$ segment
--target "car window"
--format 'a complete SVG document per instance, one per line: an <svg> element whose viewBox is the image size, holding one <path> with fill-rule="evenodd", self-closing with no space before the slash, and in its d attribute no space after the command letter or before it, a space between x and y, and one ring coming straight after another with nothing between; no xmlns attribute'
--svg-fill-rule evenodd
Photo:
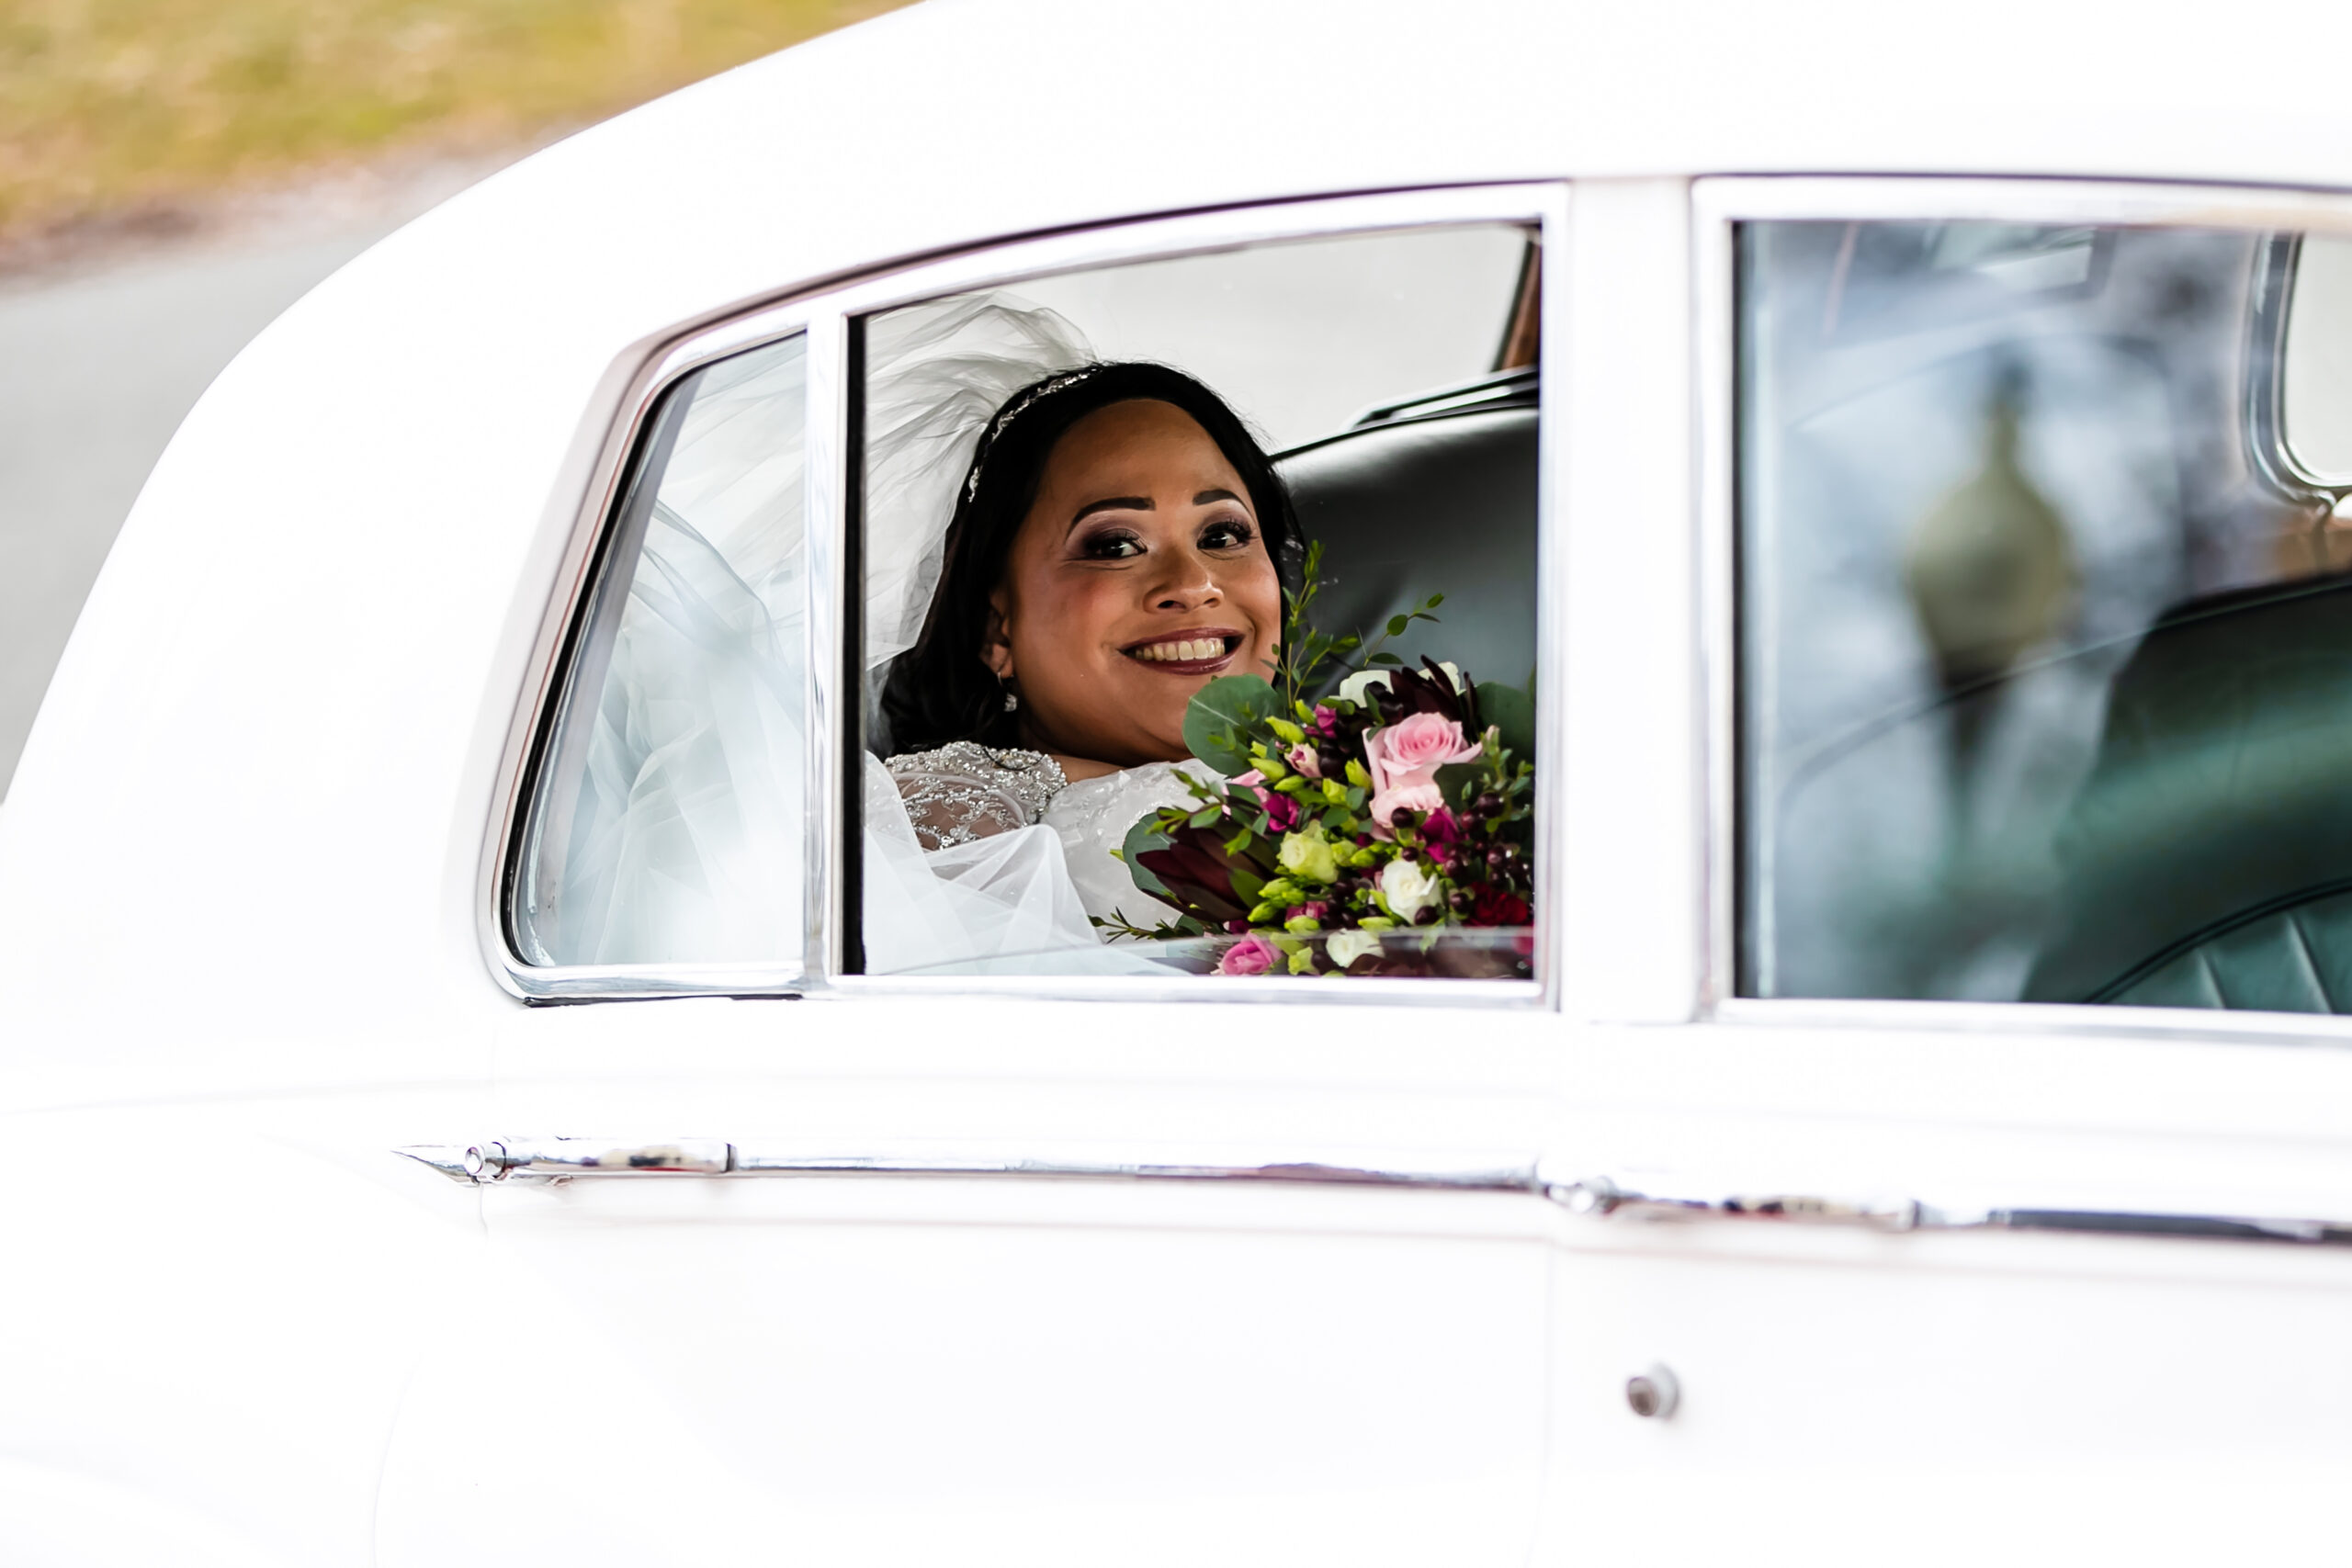
<svg viewBox="0 0 2352 1568"><path fill-rule="evenodd" d="M1739 988L1747 996L2023 1000L2329 1012L2352 1009L2352 536L2276 444L2276 309L2293 237L2215 230L1961 223L1770 221L1742 224L1738 235ZM2306 352L2297 368L2306 406L2320 406L2310 373L2328 358Z"/></svg>
<svg viewBox="0 0 2352 1568"><path fill-rule="evenodd" d="M871 973L1180 976L1195 973L1527 976L1532 947L1532 765L1538 387L1533 230L1494 222L1306 240L1099 267L926 299L865 320L865 964ZM1310 671L1284 668L1279 648L1304 656L1308 626L1348 645ZM1390 752L1409 733L1417 772ZM1302 624L1286 609L1312 583Z"/></svg>
<svg viewBox="0 0 2352 1568"><path fill-rule="evenodd" d="M512 883L511 931L515 949L530 964L797 964L802 951L806 768L803 721L808 669L803 579L805 339L796 336L699 369L670 388L647 422L562 672L563 690L541 752Z"/></svg>

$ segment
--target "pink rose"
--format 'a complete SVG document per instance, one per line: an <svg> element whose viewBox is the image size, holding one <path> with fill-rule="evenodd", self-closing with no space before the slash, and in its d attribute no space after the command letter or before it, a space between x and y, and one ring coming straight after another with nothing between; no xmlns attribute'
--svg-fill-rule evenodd
<svg viewBox="0 0 2352 1568"><path fill-rule="evenodd" d="M1281 950L1264 936L1253 932L1227 950L1220 961L1218 974L1231 976L1252 976L1265 974L1283 958Z"/></svg>
<svg viewBox="0 0 2352 1568"><path fill-rule="evenodd" d="M1316 750L1301 742L1291 747L1285 754L1285 760L1291 768L1306 778L1318 780L1322 778L1318 754Z"/></svg>
<svg viewBox="0 0 2352 1568"><path fill-rule="evenodd" d="M1237 785L1254 786L1261 784L1264 781L1261 770L1254 768L1244 773L1234 777L1229 783Z"/></svg>
<svg viewBox="0 0 2352 1568"><path fill-rule="evenodd" d="M1416 712L1395 725L1374 730L1364 739L1368 770L1374 792L1368 806L1377 831L1390 833L1394 813L1400 808L1421 814L1437 810L1445 804L1433 778L1440 766L1474 760L1481 754L1482 747L1466 739L1459 723L1430 712Z"/></svg>

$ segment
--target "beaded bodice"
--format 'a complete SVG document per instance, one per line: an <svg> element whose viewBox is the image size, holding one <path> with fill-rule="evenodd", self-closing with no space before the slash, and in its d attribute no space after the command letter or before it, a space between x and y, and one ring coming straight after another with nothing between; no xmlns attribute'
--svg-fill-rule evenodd
<svg viewBox="0 0 2352 1568"><path fill-rule="evenodd" d="M1042 752L1015 749L998 750L965 739L932 750L891 756L884 763L898 784L910 821L923 850L935 851L1027 827L1038 821L1067 781L1057 762Z"/></svg>

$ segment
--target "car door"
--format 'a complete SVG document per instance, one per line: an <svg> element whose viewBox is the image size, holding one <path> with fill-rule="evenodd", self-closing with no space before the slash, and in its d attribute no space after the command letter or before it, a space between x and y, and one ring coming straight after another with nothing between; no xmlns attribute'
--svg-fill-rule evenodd
<svg viewBox="0 0 2352 1568"><path fill-rule="evenodd" d="M1578 775L1569 809L1568 1006L1577 1021L1551 1174L1583 1215L1562 1235L1558 1561L1979 1562L1998 1553L2149 1562L2322 1555L2334 1531L2324 1503L2352 1444L2352 1063L2333 999L2332 839L2297 815L2336 799L2331 662L2332 497L2264 456L2281 422L2261 418L2281 243L2345 222L2333 200L2043 182L1733 180L1580 186L1569 308L1577 335L1566 660L1570 748L1612 749L1619 769ZM1702 475L1694 510L1678 516L1674 473Z"/></svg>
<svg viewBox="0 0 2352 1568"><path fill-rule="evenodd" d="M1497 591L1535 601L1534 307L1563 234L1563 192L1538 186L1351 199L1216 213L992 248L725 323L641 367L574 546L579 595L550 620L545 704L524 703L485 919L492 963L533 1006L499 1029L491 1125L422 1135L413 1156L480 1188L491 1259L406 1412L387 1468L379 1544L388 1564L525 1551L585 1562L807 1554L865 1562L1523 1562L1547 1509L1559 1210L1537 1188L1563 1056L1551 958L1529 980L1252 980L1102 974L859 974L856 623L888 560L885 531L852 508L878 313L1014 285L1100 333L1152 332L1151 300L1224 299L1193 283L1156 292L1148 270L1206 256L1238 291L1273 276L1305 314L1359 278L1370 320L1404 321L1475 274L1470 400L1526 411L1523 564ZM670 589L697 582L741 605L748 638L680 651ZM1338 420L1381 398L1294 376L1263 419ZM1351 243L1386 236L1438 270L1438 288L1363 273ZM721 693L760 743L707 749ZM1179 311L1204 355L1232 336ZM805 548L762 552L779 529L805 531ZM1495 369L1506 339L1531 358ZM664 790L658 822L631 808Z"/></svg>

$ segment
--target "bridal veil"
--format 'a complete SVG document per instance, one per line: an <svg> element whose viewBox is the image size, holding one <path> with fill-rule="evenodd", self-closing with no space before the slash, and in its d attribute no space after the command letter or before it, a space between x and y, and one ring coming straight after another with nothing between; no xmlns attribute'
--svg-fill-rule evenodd
<svg viewBox="0 0 2352 1568"><path fill-rule="evenodd" d="M586 736L580 792L532 851L549 918L537 923L543 963L788 962L802 949L806 777L805 359L797 339L727 360L700 373L673 427L655 492L638 522L643 536ZM899 310L871 320L867 333L865 695L876 694L893 660L916 644L940 577L946 528L982 426L1015 389L1093 358L1087 341L1059 314L987 294ZM1053 830L1035 826L927 855L917 842L888 772L866 754L863 836L864 930L869 970L894 971L1098 944Z"/></svg>

